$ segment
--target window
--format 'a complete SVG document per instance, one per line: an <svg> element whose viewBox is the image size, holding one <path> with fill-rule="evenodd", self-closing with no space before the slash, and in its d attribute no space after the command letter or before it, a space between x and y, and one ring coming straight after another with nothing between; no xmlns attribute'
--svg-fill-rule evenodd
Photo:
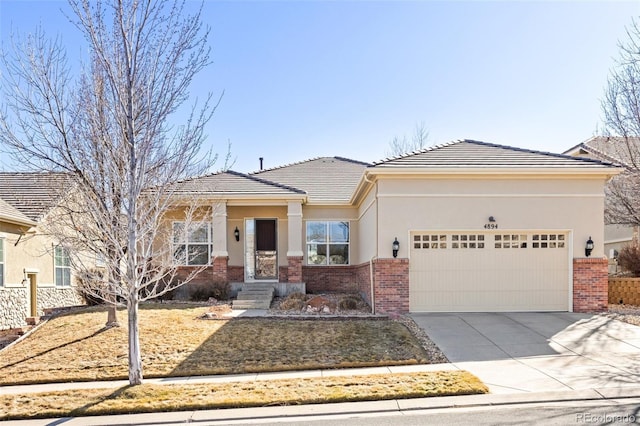
<svg viewBox="0 0 640 426"><path fill-rule="evenodd" d="M306 225L307 264L318 265L344 265L349 264L349 222L339 221L308 221Z"/></svg>
<svg viewBox="0 0 640 426"><path fill-rule="evenodd" d="M4 239L0 237L0 287L4 286Z"/></svg>
<svg viewBox="0 0 640 426"><path fill-rule="evenodd" d="M212 246L212 237L211 224L203 222L189 224L187 230L184 222L173 222L173 250L175 262L182 265L204 265L209 264L211 258Z"/></svg>
<svg viewBox="0 0 640 426"><path fill-rule="evenodd" d="M70 277L70 267L69 250L61 246L56 246L54 249L55 280L55 285L60 287L67 286L71 286Z"/></svg>

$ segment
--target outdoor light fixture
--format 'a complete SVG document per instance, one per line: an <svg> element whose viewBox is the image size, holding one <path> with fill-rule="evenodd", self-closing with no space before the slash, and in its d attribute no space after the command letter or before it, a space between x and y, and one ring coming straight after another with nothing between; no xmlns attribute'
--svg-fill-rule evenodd
<svg viewBox="0 0 640 426"><path fill-rule="evenodd" d="M492 223L496 221L494 217L492 216L491 215L488 219L490 223Z"/></svg>
<svg viewBox="0 0 640 426"><path fill-rule="evenodd" d="M590 236L586 243L585 250L585 256L588 257L590 256L592 251L594 247L594 243Z"/></svg>
<svg viewBox="0 0 640 426"><path fill-rule="evenodd" d="M398 254L400 244L396 237L392 243L393 257L396 258Z"/></svg>
<svg viewBox="0 0 640 426"><path fill-rule="evenodd" d="M26 269L23 269L23 275L24 277L21 284L22 284L23 287L26 287L29 283L28 277L26 271Z"/></svg>
<svg viewBox="0 0 640 426"><path fill-rule="evenodd" d="M240 232L237 226L236 225L234 232L234 234L236 241L239 241L240 237Z"/></svg>

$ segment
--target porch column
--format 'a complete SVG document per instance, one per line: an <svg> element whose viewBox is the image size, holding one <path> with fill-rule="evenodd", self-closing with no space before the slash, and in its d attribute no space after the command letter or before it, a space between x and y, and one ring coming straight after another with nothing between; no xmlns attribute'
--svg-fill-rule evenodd
<svg viewBox="0 0 640 426"><path fill-rule="evenodd" d="M290 201L288 204L288 248L287 252L288 266L288 282L292 282L298 283L302 282L302 263L303 259L302 242L303 229L302 216L302 203L299 201Z"/></svg>
<svg viewBox="0 0 640 426"><path fill-rule="evenodd" d="M225 200L212 205L213 214L212 223L212 253L213 277L218 280L227 281L228 252L227 247L227 206Z"/></svg>

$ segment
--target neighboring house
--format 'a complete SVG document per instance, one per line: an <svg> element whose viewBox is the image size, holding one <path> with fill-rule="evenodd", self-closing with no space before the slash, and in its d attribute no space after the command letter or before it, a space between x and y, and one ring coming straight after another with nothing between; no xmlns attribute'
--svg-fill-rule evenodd
<svg viewBox="0 0 640 426"><path fill-rule="evenodd" d="M637 146L633 151L637 153L640 148L640 138L631 138L626 140L619 137L595 136L567 150L564 154L582 158L588 158L621 165L625 167L639 168L640 165L634 163L640 159L634 157L629 151L628 142ZM605 255L609 258L610 264L609 269L611 273L618 272L616 260L617 254L622 247L631 243L638 238L639 227L615 224L606 224L604 237Z"/></svg>
<svg viewBox="0 0 640 426"><path fill-rule="evenodd" d="M19 327L26 324L26 318L41 316L45 308L84 304L73 285L73 274L69 265L68 254L63 247L56 245L55 241L41 232L41 225L48 220L48 215L55 206L66 187L66 180L64 174L48 173L24 173L0 172L0 329Z"/></svg>
<svg viewBox="0 0 640 426"><path fill-rule="evenodd" d="M186 241L176 235L183 228L180 211L167 216L166 229L175 235L157 243L171 245L183 274L210 262L199 278L237 283L265 282L282 294L305 285L307 291L359 292L379 312L484 311L590 311L607 309L607 262L604 256L604 184L620 170L609 163L468 140L463 140L370 164L338 157L324 157L248 174L230 171L191 179L176 185L177 195L196 199L210 210L212 219L193 224ZM585 257L585 244L590 238L596 243L590 258Z"/></svg>

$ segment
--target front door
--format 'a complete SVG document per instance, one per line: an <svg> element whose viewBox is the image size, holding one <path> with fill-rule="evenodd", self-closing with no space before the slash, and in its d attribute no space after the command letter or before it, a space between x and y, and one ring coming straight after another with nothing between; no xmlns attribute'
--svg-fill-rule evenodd
<svg viewBox="0 0 640 426"><path fill-rule="evenodd" d="M276 219L255 219L256 243L256 252L255 257L256 270L255 279L277 279L278 273L277 254Z"/></svg>
<svg viewBox="0 0 640 426"><path fill-rule="evenodd" d="M37 274L28 274L29 296L29 313L30 317L37 317Z"/></svg>
<svg viewBox="0 0 640 426"><path fill-rule="evenodd" d="M246 235L245 242L245 279L249 281L254 280L278 280L277 239L277 219L247 219L245 222L245 231Z"/></svg>

